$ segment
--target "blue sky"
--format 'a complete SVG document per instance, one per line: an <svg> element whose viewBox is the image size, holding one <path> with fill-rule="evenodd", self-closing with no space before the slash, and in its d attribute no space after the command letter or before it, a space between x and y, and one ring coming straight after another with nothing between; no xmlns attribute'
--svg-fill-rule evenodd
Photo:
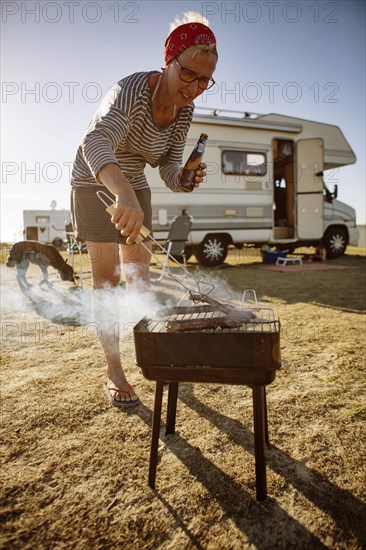
<svg viewBox="0 0 366 550"><path fill-rule="evenodd" d="M356 208L358 224L365 223L365 1L329 1L325 0L214 2L85 0L45 1L3 1L1 25L2 132L1 149L2 186L1 193L1 241L21 239L23 209L48 209L52 200L56 200L58 208L69 208L69 174L77 146L99 102L112 84L125 75L136 71L159 69L163 63L163 45L173 19L185 11L194 10L208 16L218 41L219 61L214 77L219 85L195 102L199 106L265 113L274 112L339 125L357 157L357 164L338 170L339 199Z"/></svg>

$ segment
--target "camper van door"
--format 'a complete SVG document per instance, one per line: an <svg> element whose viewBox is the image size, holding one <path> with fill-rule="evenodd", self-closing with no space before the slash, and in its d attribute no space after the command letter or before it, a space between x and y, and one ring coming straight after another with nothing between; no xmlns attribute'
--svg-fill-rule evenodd
<svg viewBox="0 0 366 550"><path fill-rule="evenodd" d="M297 142L296 158L297 200L297 235L299 239L308 240L321 238L323 234L323 176L318 174L323 172L324 147L322 138L304 139Z"/></svg>

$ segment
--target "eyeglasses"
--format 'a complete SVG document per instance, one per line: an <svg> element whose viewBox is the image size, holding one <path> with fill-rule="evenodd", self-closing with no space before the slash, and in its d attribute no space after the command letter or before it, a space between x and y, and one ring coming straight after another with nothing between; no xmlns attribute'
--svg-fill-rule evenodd
<svg viewBox="0 0 366 550"><path fill-rule="evenodd" d="M211 78L203 77L197 77L196 73L182 66L176 58L173 60L175 60L179 68L179 76L182 81L187 83L191 83L197 80L198 82L198 87L202 90L207 90L211 88L215 83L214 79L210 77Z"/></svg>

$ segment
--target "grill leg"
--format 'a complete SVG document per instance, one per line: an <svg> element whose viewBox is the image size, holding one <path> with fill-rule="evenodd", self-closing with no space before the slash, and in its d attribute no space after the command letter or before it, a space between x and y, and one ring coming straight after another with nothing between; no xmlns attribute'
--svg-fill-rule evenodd
<svg viewBox="0 0 366 550"><path fill-rule="evenodd" d="M265 442L268 449L270 445L269 438L268 424L267 409L267 402L266 393L266 389L264 386L264 411L265 431Z"/></svg>
<svg viewBox="0 0 366 550"><path fill-rule="evenodd" d="M148 483L151 488L155 488L155 481L157 464L158 452L159 435L160 429L160 424L162 404L163 389L164 383L157 380L156 384L155 391L154 407L152 425L152 434L150 454L149 473L149 478Z"/></svg>
<svg viewBox="0 0 366 550"><path fill-rule="evenodd" d="M267 496L266 483L265 443L266 433L266 420L265 397L265 386L253 386L253 403L254 425L254 436L255 458L256 484L256 496L258 501L265 500Z"/></svg>
<svg viewBox="0 0 366 550"><path fill-rule="evenodd" d="M175 430L176 410L177 405L178 387L178 382L169 382L168 398L167 411L166 428L165 435L174 434Z"/></svg>

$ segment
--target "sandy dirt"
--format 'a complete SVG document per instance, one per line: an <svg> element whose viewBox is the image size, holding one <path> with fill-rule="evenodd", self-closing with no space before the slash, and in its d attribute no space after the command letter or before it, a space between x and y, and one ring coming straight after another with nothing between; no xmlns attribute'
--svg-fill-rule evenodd
<svg viewBox="0 0 366 550"><path fill-rule="evenodd" d="M254 459L252 398L250 387L204 384L180 384L175 435L166 436L162 421L155 491L147 483L155 383L145 379L136 363L132 326L159 303L175 304L182 296L182 288L169 277L153 285L156 297L133 303L126 298L123 284L113 304L121 313L118 323L110 325L120 334L122 355L128 377L143 403L129 413L112 408L103 390L105 364L91 315L90 271L85 261L82 289L61 281L56 272L49 270L52 287L38 286L41 274L36 266L29 269L28 279L34 285L28 296L20 292L13 269L2 266L2 467L1 546L8 549L91 549L118 548L141 549L276 549L307 548L366 549L365 456L365 288L366 257L353 254L326 264L328 269L277 272L266 269L259 259L238 251L232 252L225 267L209 270L201 269L199 274L215 284L214 296L236 304L244 289L255 289L260 304L274 309L281 319L282 367L267 390L270 448L266 453L268 498L263 502L256 502ZM197 266L190 262L188 270L197 276ZM162 420L167 408L165 389ZM151 270L156 277L160 270L154 265Z"/></svg>

